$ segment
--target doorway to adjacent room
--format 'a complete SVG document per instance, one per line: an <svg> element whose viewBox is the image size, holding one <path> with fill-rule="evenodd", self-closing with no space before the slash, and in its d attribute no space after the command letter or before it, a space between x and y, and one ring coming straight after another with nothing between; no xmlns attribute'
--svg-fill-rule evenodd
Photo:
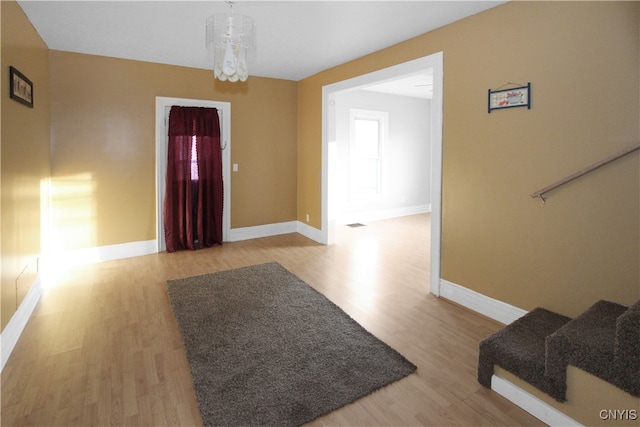
<svg viewBox="0 0 640 427"><path fill-rule="evenodd" d="M222 162L224 194L222 224L223 241L229 241L231 225L230 217L231 177L230 169L231 155L231 106L229 102L161 97L156 97L156 216L157 238L157 251L161 252L166 250L163 216L163 205L166 181L167 157L168 115L172 106L217 108L220 119L220 129L222 152Z"/></svg>
<svg viewBox="0 0 640 427"><path fill-rule="evenodd" d="M335 135L336 125L335 98L341 94L375 84L387 82L429 71L433 76L433 93L430 111L425 120L430 120L430 154L424 159L430 167L429 181L431 218L430 235L424 237L430 240L430 257L424 261L430 263L430 277L429 292L439 296L440 272L442 174L442 156L443 52L438 53L323 87L323 133L322 164L322 239L324 243L331 244L335 243L335 237L337 220L335 206L335 186L330 185L332 172L336 168L331 162L335 149Z"/></svg>

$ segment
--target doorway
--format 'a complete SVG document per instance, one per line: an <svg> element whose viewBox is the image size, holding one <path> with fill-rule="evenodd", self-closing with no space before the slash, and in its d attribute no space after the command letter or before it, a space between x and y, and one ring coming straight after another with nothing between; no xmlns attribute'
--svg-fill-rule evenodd
<svg viewBox="0 0 640 427"><path fill-rule="evenodd" d="M163 215L163 205L166 181L167 159L167 129L169 112L172 106L201 107L216 108L220 119L222 155L222 163L224 190L222 225L223 241L229 241L231 224L230 217L230 200L231 188L230 184L231 142L230 132L231 126L231 107L229 102L223 102L177 98L156 97L156 200L157 252L161 252L166 250Z"/></svg>
<svg viewBox="0 0 640 427"><path fill-rule="evenodd" d="M323 87L322 188L322 242L328 244L335 243L336 221L336 213L331 204L331 192L330 178L332 167L330 160L333 155L334 145L332 141L335 132L336 118L332 108L335 96L340 93L373 84L392 80L429 69L433 69L433 94L430 115L426 119L431 121L431 148L430 159L424 159L430 162L431 167L430 186L431 199L430 276L429 291L438 297L440 292L441 209L442 191L442 131L443 75L443 52L438 53L350 79L329 85Z"/></svg>

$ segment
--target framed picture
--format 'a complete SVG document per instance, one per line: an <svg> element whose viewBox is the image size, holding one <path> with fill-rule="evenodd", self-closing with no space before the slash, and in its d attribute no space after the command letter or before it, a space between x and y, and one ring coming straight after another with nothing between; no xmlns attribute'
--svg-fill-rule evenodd
<svg viewBox="0 0 640 427"><path fill-rule="evenodd" d="M26 76L13 67L10 67L10 97L15 100L33 109L33 84Z"/></svg>
<svg viewBox="0 0 640 427"><path fill-rule="evenodd" d="M524 107L531 108L530 95L531 89L531 85L529 82L526 86L514 87L509 89L493 90L489 89L488 94L488 113L491 113L492 110L499 109L519 107Z"/></svg>

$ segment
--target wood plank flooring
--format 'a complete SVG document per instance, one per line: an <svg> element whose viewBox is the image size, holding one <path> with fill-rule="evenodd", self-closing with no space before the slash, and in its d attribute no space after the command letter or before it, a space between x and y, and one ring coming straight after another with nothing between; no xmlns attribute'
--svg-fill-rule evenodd
<svg viewBox="0 0 640 427"><path fill-rule="evenodd" d="M239 242L193 252L166 253L73 268L47 289L2 373L1 420L3 426L47 425L102 426L112 425L151 426L202 424L194 394L182 340L167 298L165 281L276 260L337 304L367 329L419 366L417 373L310 423L315 426L372 426L376 425L477 426L543 425L540 421L483 387L476 380L478 341L500 329L500 324L428 294L429 268L429 215L419 215L371 223L359 228L340 227L335 246L322 246L298 234L292 234Z"/></svg>

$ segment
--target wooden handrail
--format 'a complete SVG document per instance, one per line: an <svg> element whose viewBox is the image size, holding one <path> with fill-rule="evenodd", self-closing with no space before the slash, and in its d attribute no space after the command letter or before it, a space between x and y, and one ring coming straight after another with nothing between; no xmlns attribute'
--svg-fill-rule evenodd
<svg viewBox="0 0 640 427"><path fill-rule="evenodd" d="M602 160L582 169L554 183L531 194L531 198L540 198L544 203L546 200L544 194L553 190L588 173L610 163L635 151L640 149L640 144L636 144L621 151Z"/></svg>

